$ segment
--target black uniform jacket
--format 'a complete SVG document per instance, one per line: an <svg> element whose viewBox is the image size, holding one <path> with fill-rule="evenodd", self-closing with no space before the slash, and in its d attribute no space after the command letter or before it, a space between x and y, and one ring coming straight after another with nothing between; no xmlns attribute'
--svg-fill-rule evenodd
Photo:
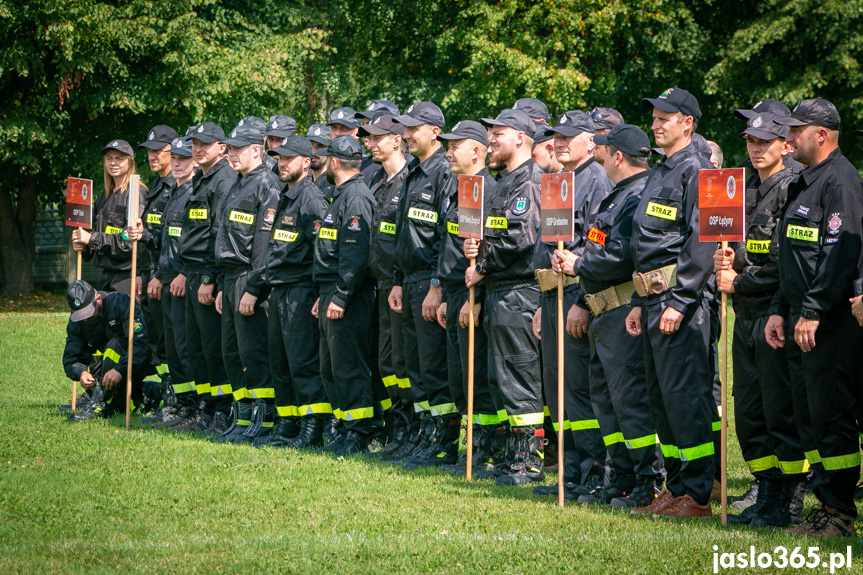
<svg viewBox="0 0 863 575"><path fill-rule="evenodd" d="M94 202L94 224L89 243L82 253L82 258L87 261L93 260L94 264L101 269L111 271L131 271L132 241L125 239L126 235L124 231L128 226L126 219L128 195L128 186L120 191L115 190L108 198L104 192ZM138 193L139 205L138 214L143 213L148 189L141 185Z"/></svg>
<svg viewBox="0 0 863 575"><path fill-rule="evenodd" d="M64 371L71 380L79 380L82 373L88 370L96 352L105 352L105 346L111 339L118 338L124 341L128 341L129 313L129 295L121 292L99 292L102 297L102 306L97 322L90 324L85 321L67 322L67 335L63 358ZM150 362L150 353L146 330L139 306L136 302L133 325L133 367L144 366ZM125 376L128 364L127 346L123 345L119 353L118 370Z"/></svg>
<svg viewBox="0 0 863 575"><path fill-rule="evenodd" d="M697 152L694 145L690 144L654 166L649 177L633 219L633 232L631 248L635 269L643 273L677 263L677 285L663 294L660 298L679 312L685 314L690 306L698 302L713 270L712 256L716 248L716 243L699 241L698 182L699 170L714 168L709 161Z"/></svg>
<svg viewBox="0 0 863 575"><path fill-rule="evenodd" d="M371 231L371 248L369 262L369 267L382 287L389 288L392 284L395 262L396 223L400 197L404 181L408 173L409 165L407 161L400 171L390 179L384 169L375 173L370 186L370 190L375 199L375 207Z"/></svg>
<svg viewBox="0 0 863 575"><path fill-rule="evenodd" d="M193 191L193 183L190 179L177 187L176 183L162 215L163 222L161 235L157 237L159 250L159 259L157 277L161 283L166 284L171 282L179 275L188 275L184 261L179 254L180 239L182 232L183 221L186 213L186 204Z"/></svg>
<svg viewBox="0 0 863 575"><path fill-rule="evenodd" d="M165 177L157 176L151 183L146 200L145 209L141 217L144 229L152 236L161 236L162 229L164 224L163 215L176 181L172 174L168 173ZM151 270L157 270L159 258L159 246L152 242L146 242L146 233L144 237L146 248L143 253L139 252L139 265Z"/></svg>
<svg viewBox="0 0 863 575"><path fill-rule="evenodd" d="M361 174L357 173L341 185L334 188L332 201L325 215L315 241L313 277L314 281L325 289L335 289L336 293L331 300L345 310L354 292L362 289L374 289L376 283L368 267L370 244L370 227L372 222L375 200L365 183Z"/></svg>

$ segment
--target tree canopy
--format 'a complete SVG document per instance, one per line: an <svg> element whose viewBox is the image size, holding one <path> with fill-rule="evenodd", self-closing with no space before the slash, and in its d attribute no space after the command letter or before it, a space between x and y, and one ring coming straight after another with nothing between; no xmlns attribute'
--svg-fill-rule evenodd
<svg viewBox="0 0 863 575"><path fill-rule="evenodd" d="M689 3L678 0L525 0L408 2L389 0L278 1L274 0L100 1L0 0L0 102L0 259L6 272L4 291L28 291L34 209L38 201L58 201L67 175L101 179L100 149L109 139L122 138L136 146L151 126L165 122L179 131L206 119L230 128L243 116L285 113L295 117L302 129L342 104L361 109L373 98L388 98L403 108L418 100L433 100L442 107L450 126L458 120L493 115L523 96L542 98L554 117L565 110L607 105L618 109L629 122L648 128L649 115L639 101L674 85L687 89L697 96L704 114L698 131L724 148L728 166L743 162L745 150L737 135L743 128L731 111L770 96L792 105L801 98L821 96L835 102L843 119L842 142L845 153L858 164L863 158L851 134L863 109L863 99L855 92L861 82L863 0L819 0L747 2L736 0Z"/></svg>

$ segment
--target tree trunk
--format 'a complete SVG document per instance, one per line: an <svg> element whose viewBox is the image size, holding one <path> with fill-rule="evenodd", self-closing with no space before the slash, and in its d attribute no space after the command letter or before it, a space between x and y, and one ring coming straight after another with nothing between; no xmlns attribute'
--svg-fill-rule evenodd
<svg viewBox="0 0 863 575"><path fill-rule="evenodd" d="M22 176L18 193L17 210L7 186L0 186L0 261L3 271L3 292L8 295L29 294L33 291L32 274L32 267L35 250L35 225L37 190L35 175Z"/></svg>

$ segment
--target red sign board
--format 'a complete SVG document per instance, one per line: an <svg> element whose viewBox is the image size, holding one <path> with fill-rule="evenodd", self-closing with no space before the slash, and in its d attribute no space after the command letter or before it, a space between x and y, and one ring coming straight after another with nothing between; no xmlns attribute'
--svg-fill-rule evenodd
<svg viewBox="0 0 863 575"><path fill-rule="evenodd" d="M479 176L458 175L458 237L481 240L483 235L483 208L484 178Z"/></svg>
<svg viewBox="0 0 863 575"><path fill-rule="evenodd" d="M546 174L541 174L541 233L543 242L567 242L574 240L574 209L573 198L575 194L573 172Z"/></svg>
<svg viewBox="0 0 863 575"><path fill-rule="evenodd" d="M86 228L88 229L92 227L93 184L92 180L68 177L67 182L66 207L66 214L65 223L69 226Z"/></svg>
<svg viewBox="0 0 863 575"><path fill-rule="evenodd" d="M706 242L731 241L745 241L745 168L734 168L732 169L708 169L699 171L699 241Z"/></svg>

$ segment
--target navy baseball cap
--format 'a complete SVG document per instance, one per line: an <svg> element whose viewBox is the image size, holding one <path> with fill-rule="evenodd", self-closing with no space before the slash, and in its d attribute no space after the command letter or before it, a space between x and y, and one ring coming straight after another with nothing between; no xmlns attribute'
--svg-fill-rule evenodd
<svg viewBox="0 0 863 575"><path fill-rule="evenodd" d="M408 127L417 127L424 124L429 124L443 129L445 122L444 115L439 107L431 102L425 101L413 104L409 107L404 115L400 115L396 117L396 121Z"/></svg>
<svg viewBox="0 0 863 575"><path fill-rule="evenodd" d="M358 136L381 135L393 134L402 136L405 130L405 126L397 122L392 114L382 114L374 118L370 123L365 126L361 126L358 131Z"/></svg>
<svg viewBox="0 0 863 575"><path fill-rule="evenodd" d="M609 145L626 154L638 157L649 157L651 153L650 140L647 134L639 128L633 125L623 123L615 126L606 134L598 134L594 136L594 142L598 145Z"/></svg>
<svg viewBox="0 0 863 575"><path fill-rule="evenodd" d="M193 139L198 140L206 144L223 141L225 138L224 130L219 126L211 122L205 122L195 127L191 135Z"/></svg>
<svg viewBox="0 0 863 575"><path fill-rule="evenodd" d="M292 135L285 138L279 147L266 151L269 156L281 156L290 157L301 156L311 158L315 157L311 144L307 138L297 135Z"/></svg>
<svg viewBox="0 0 863 575"><path fill-rule="evenodd" d="M67 299L72 313L69 319L73 322L77 322L88 319L95 313L95 303L94 303L96 292L90 284L82 280L77 280L69 286L67 293Z"/></svg>
<svg viewBox="0 0 863 575"><path fill-rule="evenodd" d="M118 151L123 154L134 158L134 151L130 144L123 140L112 140L102 149L100 153L104 155L107 151L112 150Z"/></svg>
<svg viewBox="0 0 863 575"><path fill-rule="evenodd" d="M172 128L166 125L156 125L148 132L147 140L139 145L139 147L155 150L161 150L166 146L171 144L174 139L177 138L177 132Z"/></svg>
<svg viewBox="0 0 863 575"><path fill-rule="evenodd" d="M616 126L625 123L623 116L616 109L605 107L595 107L589 114L597 129L603 129L610 130Z"/></svg>
<svg viewBox="0 0 863 575"><path fill-rule="evenodd" d="M333 111L330 115L327 125L338 124L342 125L351 129L359 127L359 124L355 117L356 113L355 110L349 107L342 107Z"/></svg>
<svg viewBox="0 0 863 575"><path fill-rule="evenodd" d="M323 124L312 124L307 131L306 137L311 141L319 144L323 146L328 146L330 142L330 131L329 127Z"/></svg>
<svg viewBox="0 0 863 575"><path fill-rule="evenodd" d="M791 112L787 106L780 101L771 99L763 99L758 102L750 109L736 109L734 113L736 117L744 120L748 120L759 114L768 113L778 116L789 116Z"/></svg>
<svg viewBox="0 0 863 575"><path fill-rule="evenodd" d="M264 136L271 136L283 138L297 134L297 125L295 120L288 115L278 115L270 116Z"/></svg>
<svg viewBox="0 0 863 575"><path fill-rule="evenodd" d="M777 117L776 122L780 124L792 127L800 126L815 125L834 130L838 130L840 125L840 117L834 105L830 102L822 98L814 98L800 101L794 108L789 117Z"/></svg>
<svg viewBox="0 0 863 575"><path fill-rule="evenodd" d="M319 157L324 156L329 156L346 160L359 160L363 157L359 142L352 136L344 135L346 136L340 136L332 140L326 150L319 150L315 155Z"/></svg>
<svg viewBox="0 0 863 575"><path fill-rule="evenodd" d="M182 137L184 138L176 138L172 141L171 146L170 153L173 154L188 158L192 156L192 145L191 138Z"/></svg>
<svg viewBox="0 0 863 575"><path fill-rule="evenodd" d="M777 116L773 114L765 112L756 114L749 119L746 130L738 134L742 137L748 135L762 140L769 141L778 138L786 138L789 130L789 126L781 125L776 122Z"/></svg>
<svg viewBox="0 0 863 575"><path fill-rule="evenodd" d="M559 134L565 137L572 137L584 132L596 134L596 126L588 113L578 110L564 112L559 118L557 123L554 128L546 127L545 134L554 137L555 134Z"/></svg>
<svg viewBox="0 0 863 575"><path fill-rule="evenodd" d="M482 118L481 123L486 126L490 127L495 126L502 126L511 128L522 132L532 138L535 130L535 126L534 122L526 112L520 109L505 109L495 118Z"/></svg>
<svg viewBox="0 0 863 575"><path fill-rule="evenodd" d="M539 144L553 139L553 134L546 135L546 131L549 126L543 122L534 121L535 130L533 138L533 145L534 147Z"/></svg>
<svg viewBox="0 0 863 575"><path fill-rule="evenodd" d="M531 119L537 119L542 121L546 124L550 122L550 115L547 107L541 100L534 98L521 98L516 101L512 109L518 109L526 112Z"/></svg>
<svg viewBox="0 0 863 575"><path fill-rule="evenodd" d="M489 145L487 134L487 130L483 125L478 122L469 120L464 120L456 124L449 133L442 134L438 136L438 140L453 140L470 139L479 142L485 146Z"/></svg>
<svg viewBox="0 0 863 575"><path fill-rule="evenodd" d="M396 116L400 114L399 108L392 102L384 99L373 100L366 109L355 113L355 118L358 119L364 118L371 119L379 114L388 114Z"/></svg>
<svg viewBox="0 0 863 575"><path fill-rule="evenodd" d="M249 123L263 133L267 128L267 123L262 119L256 116L246 116L238 122L237 126L244 126Z"/></svg>
<svg viewBox="0 0 863 575"><path fill-rule="evenodd" d="M232 130L228 138L222 141L227 145L237 147L242 147L254 144L263 144L263 132L258 126L250 122L243 122L241 119L242 124L238 124L238 126Z"/></svg>
<svg viewBox="0 0 863 575"><path fill-rule="evenodd" d="M647 107L654 107L664 112L670 113L675 112L680 112L685 115L692 116L696 123L700 121L701 115L701 111L696 98L689 92L680 88L673 87L664 91L656 98L643 98L641 103Z"/></svg>

